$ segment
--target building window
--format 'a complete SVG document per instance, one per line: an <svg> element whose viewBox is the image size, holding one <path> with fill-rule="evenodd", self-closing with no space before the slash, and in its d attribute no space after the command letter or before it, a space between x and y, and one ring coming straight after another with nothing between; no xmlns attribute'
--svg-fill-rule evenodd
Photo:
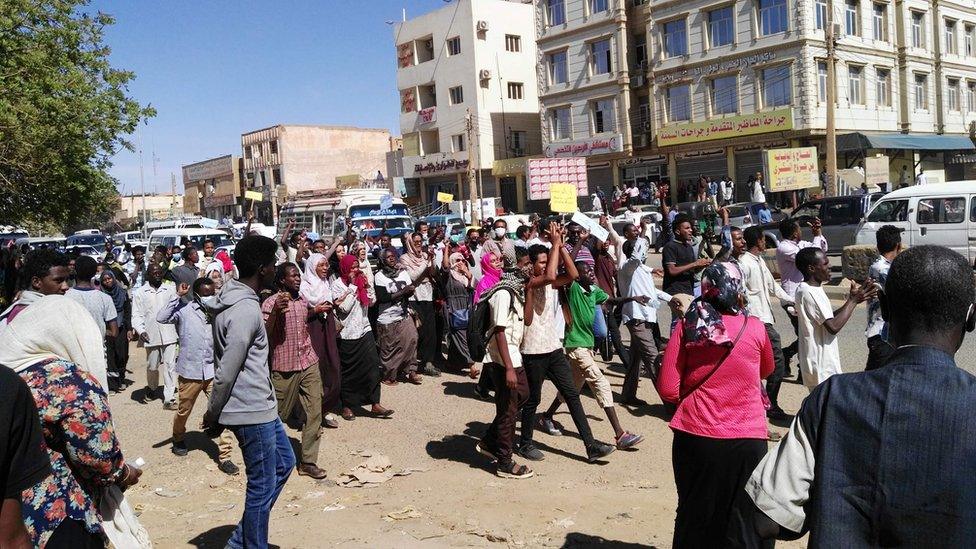
<svg viewBox="0 0 976 549"><path fill-rule="evenodd" d="M609 0L590 0L588 2L591 14L597 14L595 13L605 12L609 10Z"/></svg>
<svg viewBox="0 0 976 549"><path fill-rule="evenodd" d="M827 2L826 0L815 0L815 12L816 30L825 30L828 21Z"/></svg>
<svg viewBox="0 0 976 549"><path fill-rule="evenodd" d="M682 56L687 54L687 44L686 19L679 19L664 23L663 47L666 58Z"/></svg>
<svg viewBox="0 0 976 549"><path fill-rule="evenodd" d="M447 47L448 55L451 56L459 55L461 52L461 44L460 37L455 37L447 39Z"/></svg>
<svg viewBox="0 0 976 549"><path fill-rule="evenodd" d="M673 86L666 89L666 108L669 122L683 121L687 121L691 119L690 89L690 85L684 83L683 85Z"/></svg>
<svg viewBox="0 0 976 549"><path fill-rule="evenodd" d="M611 54L610 39L603 39L590 44L590 67L591 75L607 74L611 72Z"/></svg>
<svg viewBox="0 0 976 549"><path fill-rule="evenodd" d="M614 103L613 99L600 99L592 102L591 106L592 120L593 125L592 130L594 134L597 134L615 131Z"/></svg>
<svg viewBox="0 0 976 549"><path fill-rule="evenodd" d="M916 48L924 48L924 12L911 11L912 46Z"/></svg>
<svg viewBox="0 0 976 549"><path fill-rule="evenodd" d="M792 89L790 69L789 64L777 67L765 69L761 71L762 84L761 82L763 107L774 107L790 105L792 102Z"/></svg>
<svg viewBox="0 0 976 549"><path fill-rule="evenodd" d="M848 82L849 86L848 93L848 100L851 105L864 105L863 94L863 67L848 65Z"/></svg>
<svg viewBox="0 0 976 549"><path fill-rule="evenodd" d="M921 74L916 74L914 81L914 104L915 110L926 110L928 107L927 80L927 75Z"/></svg>
<svg viewBox="0 0 976 549"><path fill-rule="evenodd" d="M513 52L521 52L521 37L518 35L505 35L505 43L506 51Z"/></svg>
<svg viewBox="0 0 976 549"><path fill-rule="evenodd" d="M947 94L948 110L953 111L959 111L960 107L959 94L960 92L958 79L947 79Z"/></svg>
<svg viewBox="0 0 976 549"><path fill-rule="evenodd" d="M277 154L278 152L278 141L276 140L271 140L269 143L270 154Z"/></svg>
<svg viewBox="0 0 976 549"><path fill-rule="evenodd" d="M523 83L514 82L510 82L507 84L508 96L509 99L520 100L524 98L524 88Z"/></svg>
<svg viewBox="0 0 976 549"><path fill-rule="evenodd" d="M849 36L859 36L859 2L856 0L847 0L845 4L845 34Z"/></svg>
<svg viewBox="0 0 976 549"><path fill-rule="evenodd" d="M274 185L279 185L283 184L281 172L281 168L274 168L272 171L272 180Z"/></svg>
<svg viewBox="0 0 976 549"><path fill-rule="evenodd" d="M724 114L730 114L738 112L738 100L737 77L734 75L712 79L710 86L711 111L713 115Z"/></svg>
<svg viewBox="0 0 976 549"><path fill-rule="evenodd" d="M760 33L763 36L784 32L789 29L787 5L786 0L759 0L759 11Z"/></svg>
<svg viewBox="0 0 976 549"><path fill-rule="evenodd" d="M827 97L828 69L826 62L821 61L817 63L818 79L818 98L820 103L827 103Z"/></svg>
<svg viewBox="0 0 976 549"><path fill-rule="evenodd" d="M564 0L547 0L547 20L549 26L555 26L565 24L565 5Z"/></svg>
<svg viewBox="0 0 976 549"><path fill-rule="evenodd" d="M525 152L527 142L526 131L511 131L511 147L516 156L522 156Z"/></svg>
<svg viewBox="0 0 976 549"><path fill-rule="evenodd" d="M550 109L549 116L551 133L549 137L553 140L566 140L571 139L572 135L571 120L571 111L569 106Z"/></svg>
<svg viewBox="0 0 976 549"><path fill-rule="evenodd" d="M876 96L877 106L882 107L891 107L891 70L878 68L876 71L877 78L876 87Z"/></svg>
<svg viewBox="0 0 976 549"><path fill-rule="evenodd" d="M456 134L451 136L452 152L461 152L466 150L465 141L465 134Z"/></svg>
<svg viewBox="0 0 976 549"><path fill-rule="evenodd" d="M968 56L974 56L974 41L976 41L976 37L973 35L976 34L976 28L972 25L966 25L965 30L965 54Z"/></svg>
<svg viewBox="0 0 976 549"><path fill-rule="evenodd" d="M638 65L646 63L647 57L646 36L642 34L634 35L634 50L635 60Z"/></svg>
<svg viewBox="0 0 976 549"><path fill-rule="evenodd" d="M453 105L463 103L463 92L461 86L449 88L449 94L450 104Z"/></svg>
<svg viewBox="0 0 976 549"><path fill-rule="evenodd" d="M967 100L967 110L970 112L976 112L976 81L968 81L967 84L968 93Z"/></svg>
<svg viewBox="0 0 976 549"><path fill-rule="evenodd" d="M560 51L549 54L548 59L549 69L550 85L555 84L564 84L568 82L567 51Z"/></svg>
<svg viewBox="0 0 976 549"><path fill-rule="evenodd" d="M873 32L874 40L881 41L888 41L887 5L876 3L873 6Z"/></svg>
<svg viewBox="0 0 976 549"><path fill-rule="evenodd" d="M708 12L708 37L710 47L718 47L733 43L733 8L729 6Z"/></svg>
<svg viewBox="0 0 976 549"><path fill-rule="evenodd" d="M946 53L951 54L957 53L956 36L956 21L945 20L944 24L945 36L945 45Z"/></svg>

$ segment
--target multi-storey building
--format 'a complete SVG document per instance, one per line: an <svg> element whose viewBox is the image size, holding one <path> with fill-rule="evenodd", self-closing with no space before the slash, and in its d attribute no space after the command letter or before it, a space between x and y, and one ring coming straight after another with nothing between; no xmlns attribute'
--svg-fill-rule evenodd
<svg viewBox="0 0 976 549"><path fill-rule="evenodd" d="M124 227L135 226L141 223L143 219L150 220L165 219L183 214L184 197L180 195L151 193L146 195L132 194L119 196L119 201L112 219Z"/></svg>
<svg viewBox="0 0 976 549"><path fill-rule="evenodd" d="M402 167L407 198L429 203L435 201L438 192L451 194L458 200L469 200L468 170L473 166L481 196L499 196L505 209L522 211L526 195L523 182L524 162L516 159L540 153L541 149L536 81L535 32L531 5L506 0L457 0L435 11L395 24L393 31L397 57L397 82L400 104L400 126L403 137Z"/></svg>
<svg viewBox="0 0 976 549"><path fill-rule="evenodd" d="M630 0L537 0L535 4L541 117L544 152L549 157L586 156L590 188L606 187L621 180L632 180L654 163L653 159L637 159L630 157L634 149L648 146L651 112L647 80L647 33L648 15L642 2Z"/></svg>
<svg viewBox="0 0 976 549"><path fill-rule="evenodd" d="M650 22L648 29L653 89L653 144L647 151L665 155L674 190L701 174L711 176L730 175L741 184L762 168L762 150L788 146L817 145L823 162L827 104L827 28L832 21L836 40L836 125L838 134L860 133L859 139L840 140L838 167L851 167L866 155L887 151L891 159L890 177L895 183L904 165L912 175L920 164L933 179L957 178L942 172L943 163L957 151L973 148L965 134L976 115L976 12L971 3L917 0L892 1L882 0L652 0L647 6ZM893 144L899 149L882 148L872 136L889 136L908 132L914 139Z"/></svg>
<svg viewBox="0 0 976 549"><path fill-rule="evenodd" d="M220 157L206 160L188 165L182 167L184 190L184 213L201 215L215 219L242 217L244 207L243 194L243 161L238 155L226 155Z"/></svg>
<svg viewBox="0 0 976 549"><path fill-rule="evenodd" d="M264 193L264 202L256 206L256 216L263 221L275 221L277 209L290 195L305 191L336 189L336 179L341 176L358 175L365 179L373 179L386 168L386 154L392 145L389 130L334 126L304 125L279 125L242 134L241 138L245 186Z"/></svg>

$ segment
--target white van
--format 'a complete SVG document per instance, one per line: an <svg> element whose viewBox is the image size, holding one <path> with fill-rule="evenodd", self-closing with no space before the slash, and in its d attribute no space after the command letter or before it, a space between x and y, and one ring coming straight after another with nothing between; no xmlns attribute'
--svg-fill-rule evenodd
<svg viewBox="0 0 976 549"><path fill-rule="evenodd" d="M858 229L855 244L876 245L876 232L881 226L890 225L903 229L902 241L905 246L936 245L947 247L968 258L971 263L976 262L976 181L956 181L944 183L917 185L891 192L878 199Z"/></svg>
<svg viewBox="0 0 976 549"><path fill-rule="evenodd" d="M226 246L232 243L228 233L217 229L195 228L182 228L178 229L158 229L151 232L147 253L151 254L153 249L158 245L170 246L190 244L198 250L202 250L205 241L209 239L213 241L216 247Z"/></svg>

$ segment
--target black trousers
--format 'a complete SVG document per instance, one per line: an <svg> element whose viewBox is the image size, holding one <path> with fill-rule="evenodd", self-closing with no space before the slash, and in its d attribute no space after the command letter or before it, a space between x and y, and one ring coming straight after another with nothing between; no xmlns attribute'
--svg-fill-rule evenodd
<svg viewBox="0 0 976 549"><path fill-rule="evenodd" d="M622 311L620 307L611 307L609 311L605 311L605 316L608 329L608 334L613 347L624 366L630 365L630 357L629 350L623 344L620 333L620 323L622 319ZM611 358L604 356L605 360Z"/></svg>
<svg viewBox="0 0 976 549"><path fill-rule="evenodd" d="M781 345L781 340L780 336L772 324L765 324L766 331L772 346L775 368L773 372L766 380L766 389L772 408L775 409L779 408L778 401L778 396L786 371L785 357Z"/></svg>
<svg viewBox="0 0 976 549"><path fill-rule="evenodd" d="M786 311L787 307L785 304L783 308L787 315L790 321L797 339L787 347L783 348L783 351L786 362L784 375L788 375L790 370L789 361L798 354L798 317L791 315Z"/></svg>
<svg viewBox="0 0 976 549"><path fill-rule="evenodd" d="M64 519L54 531L48 541L45 547L52 549L80 549L97 548L101 549L105 547L106 543L100 534L94 534L88 531L83 521Z"/></svg>
<svg viewBox="0 0 976 549"><path fill-rule="evenodd" d="M410 301L409 306L416 311L420 320L420 324L418 327L418 352L419 368L422 372L426 367L426 363L434 361L436 352L439 347L437 339L436 322L436 315L433 301Z"/></svg>
<svg viewBox="0 0 976 549"><path fill-rule="evenodd" d="M896 349L879 335L868 338L867 342L869 353L866 367L866 371L877 369L885 365L890 357Z"/></svg>
<svg viewBox="0 0 976 549"><path fill-rule="evenodd" d="M713 439L675 430L672 451L672 464L678 495L678 501L673 542L674 549L691 548L703 548L772 546L772 542L759 542L752 523L752 503L744 489L745 483L767 451L766 441L757 439Z"/></svg>
<svg viewBox="0 0 976 549"><path fill-rule="evenodd" d="M541 402L541 391L544 380L548 377L565 401L585 447L590 448L595 442L574 382L568 359L563 349L558 349L550 353L538 355L523 355L523 367L526 373L529 389L529 396L521 411L521 441L524 443L532 440L537 409Z"/></svg>
<svg viewBox="0 0 976 549"><path fill-rule="evenodd" d="M119 332L115 338L106 338L105 343L108 375L110 387L114 389L119 387L125 382L127 362L129 357L129 344L127 332L129 330L120 328Z"/></svg>

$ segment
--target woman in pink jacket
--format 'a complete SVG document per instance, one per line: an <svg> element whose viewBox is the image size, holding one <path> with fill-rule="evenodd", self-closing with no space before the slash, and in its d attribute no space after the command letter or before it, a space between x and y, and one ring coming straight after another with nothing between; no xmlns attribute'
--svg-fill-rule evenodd
<svg viewBox="0 0 976 549"><path fill-rule="evenodd" d="M678 405L670 425L674 433L672 457L678 500L673 546L677 549L684 547L721 547L742 543L740 535L754 531L750 523L743 525L737 505L747 479L766 452L767 429L761 382L774 368L771 344L762 321L746 316L741 271L732 263L715 263L703 271L700 297L693 302L683 320L676 324L666 350L658 380L658 389L663 400Z"/></svg>

